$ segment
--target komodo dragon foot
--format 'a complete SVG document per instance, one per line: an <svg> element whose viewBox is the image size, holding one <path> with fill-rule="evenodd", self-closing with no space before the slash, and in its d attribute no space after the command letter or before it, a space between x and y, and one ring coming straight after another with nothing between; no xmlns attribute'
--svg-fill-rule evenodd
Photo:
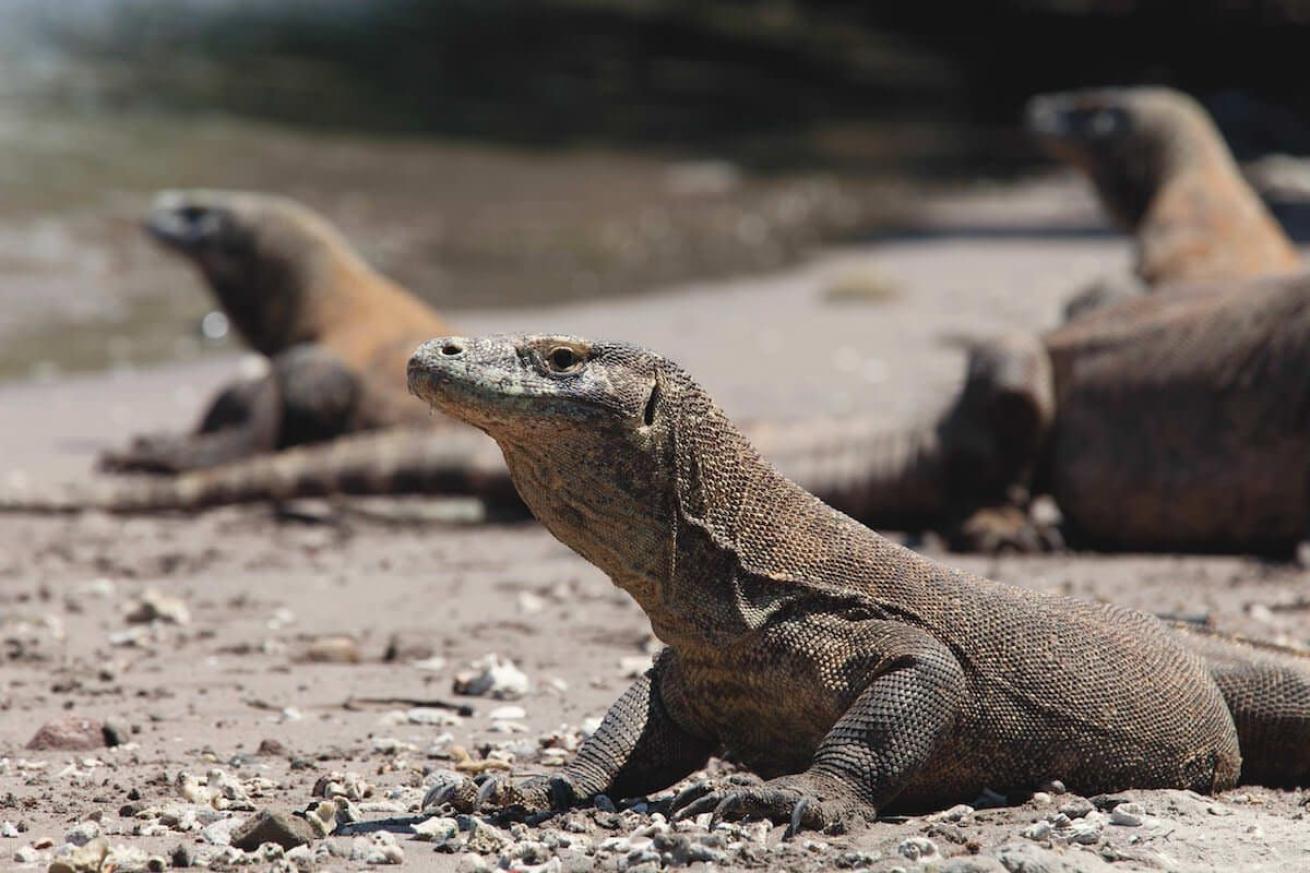
<svg viewBox="0 0 1310 873"><path fill-rule="evenodd" d="M803 829L816 830L828 833L843 833L858 825L873 821L877 811L868 804L844 781L812 772L803 772L753 784L743 784L738 780L723 782L702 779L683 790L673 801L672 816L675 821L692 818L707 812L712 813L710 827L720 821L760 818L788 826L784 838L790 838Z"/></svg>
<svg viewBox="0 0 1310 873"><path fill-rule="evenodd" d="M1060 551L1065 547L1057 522L1039 519L1022 506L1005 504L980 508L967 515L945 533L952 550L989 554L1012 553L1040 553Z"/></svg>

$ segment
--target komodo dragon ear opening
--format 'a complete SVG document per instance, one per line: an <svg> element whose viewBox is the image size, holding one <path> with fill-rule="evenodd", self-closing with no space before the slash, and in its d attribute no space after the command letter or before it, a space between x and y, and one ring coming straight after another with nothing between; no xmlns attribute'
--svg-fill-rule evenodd
<svg viewBox="0 0 1310 873"><path fill-rule="evenodd" d="M653 425L658 406L661 400L661 392L658 380L656 380L653 385L649 396L644 408L643 415L643 420L644 426L649 427Z"/></svg>

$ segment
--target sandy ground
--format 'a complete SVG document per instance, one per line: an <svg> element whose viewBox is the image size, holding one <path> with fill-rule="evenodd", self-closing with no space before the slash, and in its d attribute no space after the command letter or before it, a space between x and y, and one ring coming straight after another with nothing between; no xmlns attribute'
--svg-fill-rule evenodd
<svg viewBox="0 0 1310 873"><path fill-rule="evenodd" d="M1299 792L1244 788L1211 799L1179 791L1134 791L1090 801L1048 791L1014 806L957 808L942 815L887 819L851 835L782 841L778 827L666 825L658 805L582 810L529 826L481 818L431 824L427 842L408 834L331 837L281 859L226 848L232 827L258 809L304 810L325 795L345 796L350 813L364 820L411 815L427 787L484 759L511 763L515 774L551 771L622 690L652 649L647 621L626 595L536 526L389 525L349 510L312 509L292 520L256 507L220 510L198 518L119 519L96 516L0 519L0 710L0 868L35 869L100 833L127 870L175 851L215 867L292 865L345 870L398 859L411 869L654 869L664 864L738 868L992 871L1310 869L1310 831ZM961 355L942 336L1050 325L1063 298L1080 283L1128 264L1125 241L1102 232L1081 188L1061 182L971 194L932 205L933 231L832 253L780 276L677 289L624 302L464 315L467 331L535 329L621 336L652 344L688 366L734 415L785 415L862 410L901 420L932 412L957 380ZM1018 585L1116 601L1156 612L1208 615L1219 627L1297 644L1310 640L1304 573L1297 567L1229 557L1067 555L992 559L943 555L941 559ZM45 482L84 476L95 452L142 430L181 426L239 362L227 359L0 388L1 473ZM67 716L104 720L126 743L82 751L34 751L24 748L42 724ZM491 654L512 660L528 681L507 700L456 693L456 676ZM435 704L472 707L463 716Z"/></svg>

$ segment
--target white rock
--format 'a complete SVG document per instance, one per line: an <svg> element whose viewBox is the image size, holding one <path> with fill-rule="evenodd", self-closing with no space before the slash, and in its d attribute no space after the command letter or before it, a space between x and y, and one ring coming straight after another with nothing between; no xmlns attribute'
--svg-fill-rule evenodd
<svg viewBox="0 0 1310 873"><path fill-rule="evenodd" d="M41 856L39 852L30 846L23 846L14 851L13 860L21 864L35 864L40 860Z"/></svg>
<svg viewBox="0 0 1310 873"><path fill-rule="evenodd" d="M1054 829L1050 822L1046 821L1037 821L1032 824L1021 832L1022 836L1028 839L1039 841L1049 839Z"/></svg>
<svg viewBox="0 0 1310 873"><path fill-rule="evenodd" d="M236 818L227 818L215 822L203 828L201 832L201 838L212 845L221 846L229 846L231 841L231 832L241 823L242 819Z"/></svg>
<svg viewBox="0 0 1310 873"><path fill-rule="evenodd" d="M7 838L16 838L21 834L16 826L10 821L4 821L0 823L0 837Z"/></svg>
<svg viewBox="0 0 1310 873"><path fill-rule="evenodd" d="M507 705L498 707L490 711L487 715L490 719L499 721L504 720L519 720L527 717L527 712L523 707L515 705Z"/></svg>
<svg viewBox="0 0 1310 873"><path fill-rule="evenodd" d="M100 835L101 831L99 824L94 821L85 821L68 830L64 836L65 841L75 846L83 846Z"/></svg>
<svg viewBox="0 0 1310 873"><path fill-rule="evenodd" d="M128 622L134 624L149 624L156 623L180 625L188 625L191 619L188 607L180 598L164 594L153 588L145 591L125 616Z"/></svg>
<svg viewBox="0 0 1310 873"><path fill-rule="evenodd" d="M1144 811L1140 804L1130 802L1117 805L1110 813L1110 824L1127 827L1136 827L1141 826L1144 820Z"/></svg>
<svg viewBox="0 0 1310 873"><path fill-rule="evenodd" d="M414 826L415 838L417 840L442 844L457 837L459 832L458 825L454 818L435 816L424 821Z"/></svg>
<svg viewBox="0 0 1310 873"><path fill-rule="evenodd" d="M471 696L488 696L498 699L518 699L528 692L530 685L528 678L511 660L501 658L493 653L472 663L470 670L462 672L455 677L454 692Z"/></svg>
<svg viewBox="0 0 1310 873"><path fill-rule="evenodd" d="M911 837L902 841L897 847L897 853L911 861L929 861L939 857L938 848L932 840L922 837Z"/></svg>

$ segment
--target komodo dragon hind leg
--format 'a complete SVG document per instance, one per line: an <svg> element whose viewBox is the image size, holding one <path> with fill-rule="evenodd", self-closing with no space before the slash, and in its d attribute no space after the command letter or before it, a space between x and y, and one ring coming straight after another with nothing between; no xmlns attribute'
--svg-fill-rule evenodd
<svg viewBox="0 0 1310 873"><path fill-rule="evenodd" d="M951 497L951 514L944 531L953 548L975 551L1044 551L1060 546L1060 538L1051 525L1037 522L1028 511L1029 488L1055 415L1054 387L1049 357L1038 336L1017 333L970 343L965 383L958 398L939 424Z"/></svg>
<svg viewBox="0 0 1310 873"><path fill-rule="evenodd" d="M706 792L684 793L675 804L675 820L712 812L715 820L757 817L788 824L789 836L804 828L837 832L874 819L927 765L959 715L966 691L964 670L947 646L925 633L888 622L869 622L871 651L881 651L881 658L872 680L821 741L807 770L777 777L756 785L728 786Z"/></svg>
<svg viewBox="0 0 1310 873"><path fill-rule="evenodd" d="M275 449L281 417L279 391L271 375L235 383L221 390L203 416L198 431L187 434L148 434L135 437L127 449L105 452L98 460L98 467L105 472L175 474L218 466Z"/></svg>
<svg viewBox="0 0 1310 873"><path fill-rule="evenodd" d="M1239 782L1282 788L1310 786L1310 655L1300 651L1228 635L1192 625L1172 623L1181 641L1203 658L1234 719L1242 761Z"/></svg>

